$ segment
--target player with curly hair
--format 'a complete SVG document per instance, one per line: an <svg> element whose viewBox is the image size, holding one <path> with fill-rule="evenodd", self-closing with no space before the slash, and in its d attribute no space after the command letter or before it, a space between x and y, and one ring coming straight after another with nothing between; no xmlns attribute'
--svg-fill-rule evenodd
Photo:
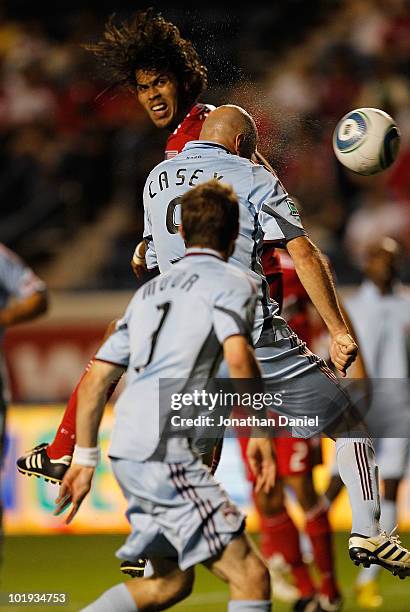
<svg viewBox="0 0 410 612"><path fill-rule="evenodd" d="M132 20L116 25L112 16L107 22L102 40L97 43L86 47L99 60L108 81L112 83L111 87L122 86L136 93L137 99L155 126L173 130L167 142L165 154L169 157L179 152L186 142L198 137L205 116L214 107L196 102L207 86L207 69L201 62L198 54L191 42L183 38L175 25L167 21L159 14L155 14L152 9L137 12Z"/></svg>

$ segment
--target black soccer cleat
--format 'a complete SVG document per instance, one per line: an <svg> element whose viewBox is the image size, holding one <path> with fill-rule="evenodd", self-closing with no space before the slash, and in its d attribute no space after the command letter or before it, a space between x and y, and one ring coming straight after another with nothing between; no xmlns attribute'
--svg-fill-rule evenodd
<svg viewBox="0 0 410 612"><path fill-rule="evenodd" d="M34 475L43 478L47 481L58 484L61 484L65 473L71 464L72 456L66 455L58 459L50 459L46 453L47 443L43 443L30 450L19 458L16 463L19 472L28 476Z"/></svg>
<svg viewBox="0 0 410 612"><path fill-rule="evenodd" d="M292 608L293 612L319 612L319 606L318 601L316 595L305 597L299 599L294 603Z"/></svg>
<svg viewBox="0 0 410 612"><path fill-rule="evenodd" d="M340 595L335 598L331 599L328 595L319 594L318 599L318 612L341 612L343 605L343 600Z"/></svg>
<svg viewBox="0 0 410 612"><path fill-rule="evenodd" d="M144 576L144 571L146 566L147 560L142 558L139 558L133 561L125 561L121 564L120 569L123 574L127 574L134 578L139 576L140 578Z"/></svg>

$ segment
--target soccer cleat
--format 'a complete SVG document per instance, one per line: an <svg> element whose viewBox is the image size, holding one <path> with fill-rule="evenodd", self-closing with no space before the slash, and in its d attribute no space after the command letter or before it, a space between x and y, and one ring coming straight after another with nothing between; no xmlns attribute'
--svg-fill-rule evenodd
<svg viewBox="0 0 410 612"><path fill-rule="evenodd" d="M286 603L294 603L300 596L299 590L287 580L287 578L289 567L285 562L282 555L274 554L268 561L268 566L271 578L272 592L272 597L277 600Z"/></svg>
<svg viewBox="0 0 410 612"><path fill-rule="evenodd" d="M57 459L50 459L47 454L46 450L48 443L43 443L30 450L25 454L18 458L16 464L19 472L28 476L35 475L53 483L61 484L65 473L71 464L72 456L66 455Z"/></svg>
<svg viewBox="0 0 410 612"><path fill-rule="evenodd" d="M382 606L383 602L383 599L379 592L379 587L377 581L371 580L365 583L356 585L355 590L356 602L359 608L366 609L376 609Z"/></svg>
<svg viewBox="0 0 410 612"><path fill-rule="evenodd" d="M148 560L141 558L139 558L133 561L125 561L121 564L120 569L123 574L127 574L134 578L135 577L143 577L146 564Z"/></svg>
<svg viewBox="0 0 410 612"><path fill-rule="evenodd" d="M319 612L320 610L318 605L318 601L316 595L311 597L305 597L297 600L292 608L293 612Z"/></svg>
<svg viewBox="0 0 410 612"><path fill-rule="evenodd" d="M398 536L393 534L395 529L389 534L384 531L376 536L367 538L357 534L352 534L349 540L349 556L356 565L362 565L366 568L373 564L377 564L402 579L410 575L410 552L402 546Z"/></svg>
<svg viewBox="0 0 410 612"><path fill-rule="evenodd" d="M330 599L328 595L323 594L319 594L318 601L318 612L339 612L342 608L343 604L343 600L340 596L333 599Z"/></svg>

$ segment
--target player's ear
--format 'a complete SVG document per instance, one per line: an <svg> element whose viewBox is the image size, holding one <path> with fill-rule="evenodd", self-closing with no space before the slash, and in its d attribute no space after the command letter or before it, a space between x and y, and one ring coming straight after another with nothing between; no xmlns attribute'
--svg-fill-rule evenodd
<svg viewBox="0 0 410 612"><path fill-rule="evenodd" d="M237 155L244 158L251 159L253 152L251 143L248 136L243 133L241 133L236 136L235 141L235 150Z"/></svg>
<svg viewBox="0 0 410 612"><path fill-rule="evenodd" d="M242 156L243 147L244 135L242 134L237 134L235 138L235 152L238 156Z"/></svg>
<svg viewBox="0 0 410 612"><path fill-rule="evenodd" d="M184 229L182 223L178 225L178 231L181 235L185 243L185 234Z"/></svg>

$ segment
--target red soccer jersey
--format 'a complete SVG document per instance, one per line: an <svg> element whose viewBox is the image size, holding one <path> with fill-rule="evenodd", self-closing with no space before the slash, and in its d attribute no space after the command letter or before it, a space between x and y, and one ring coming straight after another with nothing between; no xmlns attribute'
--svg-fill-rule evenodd
<svg viewBox="0 0 410 612"><path fill-rule="evenodd" d="M200 103L196 103L187 114L183 120L169 137L166 144L165 151L165 158L168 159L173 157L179 153L188 142L199 139L200 132L204 121L210 112L215 108L214 106Z"/></svg>
<svg viewBox="0 0 410 612"><path fill-rule="evenodd" d="M280 311L282 310L283 296L283 277L280 259L277 249L270 243L264 243L261 260L264 272L269 285L270 297L279 304Z"/></svg>

